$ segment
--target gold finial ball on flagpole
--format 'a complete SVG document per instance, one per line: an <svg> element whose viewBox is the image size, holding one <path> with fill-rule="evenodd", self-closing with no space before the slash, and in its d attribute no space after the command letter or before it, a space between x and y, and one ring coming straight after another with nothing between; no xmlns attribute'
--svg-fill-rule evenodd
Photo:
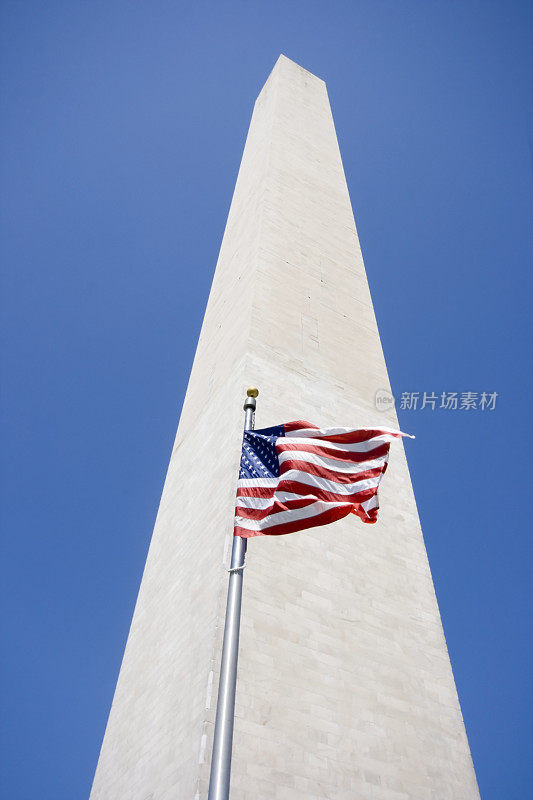
<svg viewBox="0 0 533 800"><path fill-rule="evenodd" d="M259 395L259 391L256 387L252 387L247 389L247 396L255 398Z"/></svg>

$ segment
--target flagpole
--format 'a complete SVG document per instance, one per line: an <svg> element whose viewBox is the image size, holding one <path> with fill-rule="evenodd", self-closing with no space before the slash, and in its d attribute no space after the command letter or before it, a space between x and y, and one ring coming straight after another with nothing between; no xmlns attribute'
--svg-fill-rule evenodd
<svg viewBox="0 0 533 800"><path fill-rule="evenodd" d="M228 800L229 796L237 669L244 560L246 551L247 539L234 535L233 542L223 642L212 756L208 800ZM250 387L244 405L245 417L244 430L254 429L254 415L258 390Z"/></svg>

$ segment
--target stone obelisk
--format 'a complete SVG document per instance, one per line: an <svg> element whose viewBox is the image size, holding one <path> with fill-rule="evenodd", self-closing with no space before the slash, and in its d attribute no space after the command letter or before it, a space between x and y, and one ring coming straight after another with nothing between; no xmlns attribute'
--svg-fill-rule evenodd
<svg viewBox="0 0 533 800"><path fill-rule="evenodd" d="M206 800L228 577L227 569L243 422L242 402L248 385L259 385L257 428L301 418L320 426L398 425L394 411L376 411L375 392L390 387L324 82L281 55L256 102L140 590L92 790L91 800ZM479 796L402 443L392 446L389 469L382 482L380 520L370 527L351 516L331 525L281 537L259 537L249 542L245 573L231 786L232 800L470 800Z"/></svg>

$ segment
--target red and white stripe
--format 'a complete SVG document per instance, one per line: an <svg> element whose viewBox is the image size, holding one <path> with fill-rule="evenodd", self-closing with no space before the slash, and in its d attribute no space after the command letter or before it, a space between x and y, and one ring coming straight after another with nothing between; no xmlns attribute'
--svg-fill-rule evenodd
<svg viewBox="0 0 533 800"><path fill-rule="evenodd" d="M234 534L246 538L263 535L280 535L330 523L353 512L364 522L371 523L377 522L378 502L377 491L380 480L387 467L390 442L407 434L388 428L334 428L320 429L306 422L299 421L284 424L285 436L277 439L276 448L280 464L280 476L273 478L239 479L237 491Z"/></svg>

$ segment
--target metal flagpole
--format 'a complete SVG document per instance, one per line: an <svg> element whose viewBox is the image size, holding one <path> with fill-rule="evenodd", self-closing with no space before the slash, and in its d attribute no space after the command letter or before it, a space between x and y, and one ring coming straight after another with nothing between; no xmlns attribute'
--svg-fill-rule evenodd
<svg viewBox="0 0 533 800"><path fill-rule="evenodd" d="M244 537L234 536L233 541L223 643L211 767L208 800L228 800L229 795L237 669L243 572L247 541ZM250 387L244 405L245 417L244 430L252 430L254 426L254 415L258 390Z"/></svg>

